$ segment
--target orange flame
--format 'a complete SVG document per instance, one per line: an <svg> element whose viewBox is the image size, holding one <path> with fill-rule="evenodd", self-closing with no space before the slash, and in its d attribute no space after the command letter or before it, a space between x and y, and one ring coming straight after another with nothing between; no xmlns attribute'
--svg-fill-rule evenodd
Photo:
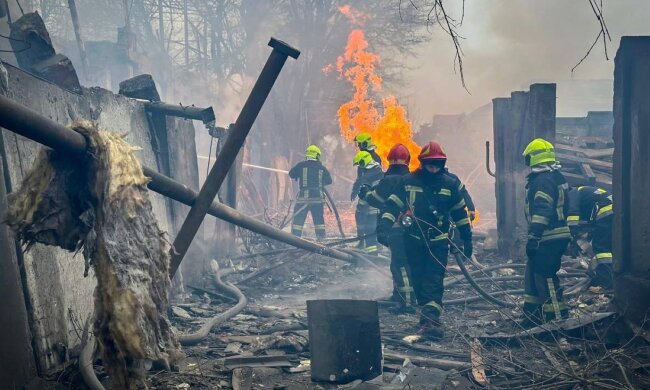
<svg viewBox="0 0 650 390"><path fill-rule="evenodd" d="M394 96L385 97L382 101L382 111L375 106L375 100L370 96L370 92L380 92L382 84L382 78L377 73L377 68L380 64L380 57L375 53L368 51L368 44L363 30L357 29L350 32L344 54L338 57L335 66L329 65L322 70L327 74L335 68L340 77L345 77L354 87L353 97L338 108L338 115L340 131L345 140L351 143L357 134L367 131L372 137L373 142L377 147L377 152L385 162L387 154L394 145L400 143L405 145L411 154L410 170L415 169L418 165L417 157L421 148L413 141L411 125L407 118L406 109L398 103ZM348 8L345 12L351 12Z"/></svg>

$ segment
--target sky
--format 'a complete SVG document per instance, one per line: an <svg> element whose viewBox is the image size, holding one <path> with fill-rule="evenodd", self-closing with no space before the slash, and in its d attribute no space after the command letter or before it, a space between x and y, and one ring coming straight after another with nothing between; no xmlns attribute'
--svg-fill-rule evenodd
<svg viewBox="0 0 650 390"><path fill-rule="evenodd" d="M410 83L397 92L402 102L407 102L412 119L418 122L428 122L434 115L467 112L490 102L493 97L508 96L512 90L526 90L532 82L558 82L558 116L572 116L585 115L588 107L593 110L611 110L612 84L614 64L613 60L622 35L650 35L650 0L603 0L604 13L612 40L608 45L609 61L605 58L602 43L596 46L590 55L572 75L571 70L586 53L599 31L599 25L587 0L466 0L464 22L461 28L464 68L468 92L464 90L454 69L454 51L451 39L437 27L431 27L431 40L420 47L417 58L410 60L408 65L414 69L407 72ZM584 88L584 80L600 80L598 93L592 93ZM448 0L448 4L457 6L461 0ZM452 13L460 16L459 9L451 9Z"/></svg>

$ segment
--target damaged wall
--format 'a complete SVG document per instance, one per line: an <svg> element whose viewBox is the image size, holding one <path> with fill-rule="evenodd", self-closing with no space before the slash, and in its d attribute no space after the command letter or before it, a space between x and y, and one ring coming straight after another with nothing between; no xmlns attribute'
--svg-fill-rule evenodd
<svg viewBox="0 0 650 390"><path fill-rule="evenodd" d="M21 268L29 316L32 320L30 326L38 369L41 375L61 368L67 357L67 350L79 344L80 328L92 313L95 281L94 275L83 278L84 264L81 254L76 256L56 248L36 245L23 256ZM50 83L7 65L7 84L1 93L60 123L67 125L75 119L91 119L97 121L100 128L127 134L126 141L143 149L137 154L143 164L153 168L157 166L143 103L99 88L83 89L83 95L70 93ZM194 189L198 189L198 176L194 138L194 128L191 122L168 118L167 122L171 175L176 180ZM25 173L31 165L40 145L4 130L1 135L4 146L0 145L3 159L6 163L9 177L5 178L10 190L18 187ZM173 235L182 222L187 206L173 205L171 200L150 192L154 211L161 228Z"/></svg>
<svg viewBox="0 0 650 390"><path fill-rule="evenodd" d="M497 226L499 238L498 249L501 255L512 259L523 258L527 234L527 224L524 211L526 177L530 170L524 163L522 153L527 144L535 138L540 137L554 143L556 130L556 84L532 84L529 91L513 91L510 98L498 98L493 100L493 131L495 164L496 168Z"/></svg>
<svg viewBox="0 0 650 390"><path fill-rule="evenodd" d="M615 59L614 106L614 139L615 145L614 160L613 193L615 206L613 238L613 245L615 280L615 300L620 312L637 325L648 327L648 304L650 296L650 209L646 206L648 193L650 193L650 166L648 162L648 150L650 150L650 96L650 37L623 37Z"/></svg>

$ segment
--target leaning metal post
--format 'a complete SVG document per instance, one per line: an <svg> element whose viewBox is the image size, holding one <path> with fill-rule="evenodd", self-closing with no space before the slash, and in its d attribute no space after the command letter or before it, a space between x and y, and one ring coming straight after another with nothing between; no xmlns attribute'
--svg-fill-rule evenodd
<svg viewBox="0 0 650 390"><path fill-rule="evenodd" d="M248 134L285 62L289 56L297 60L300 52L281 41L271 38L269 44L273 49L261 73L239 115L232 130L229 134L221 151L201 188L197 197L181 227L174 241L171 255L170 274L173 275L179 267L204 218L208 211L239 151L243 145Z"/></svg>

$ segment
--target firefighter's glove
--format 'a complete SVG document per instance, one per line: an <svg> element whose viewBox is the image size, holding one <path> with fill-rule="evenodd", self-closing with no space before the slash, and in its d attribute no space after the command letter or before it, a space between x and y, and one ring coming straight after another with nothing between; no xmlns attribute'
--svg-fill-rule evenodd
<svg viewBox="0 0 650 390"><path fill-rule="evenodd" d="M529 238L527 242L526 249L526 253L529 259L530 259L534 258L537 253L539 249L539 239L535 238Z"/></svg>
<svg viewBox="0 0 650 390"><path fill-rule="evenodd" d="M473 252L473 243L471 238L463 241L463 255L465 256L465 260L471 260L471 259Z"/></svg>
<svg viewBox="0 0 650 390"><path fill-rule="evenodd" d="M475 220L476 216L476 211L472 210L468 210L468 215L471 222L473 222Z"/></svg>
<svg viewBox="0 0 650 390"><path fill-rule="evenodd" d="M359 190L359 198L361 199L365 199L367 194L370 190L370 186L366 184L365 184L361 186Z"/></svg>

